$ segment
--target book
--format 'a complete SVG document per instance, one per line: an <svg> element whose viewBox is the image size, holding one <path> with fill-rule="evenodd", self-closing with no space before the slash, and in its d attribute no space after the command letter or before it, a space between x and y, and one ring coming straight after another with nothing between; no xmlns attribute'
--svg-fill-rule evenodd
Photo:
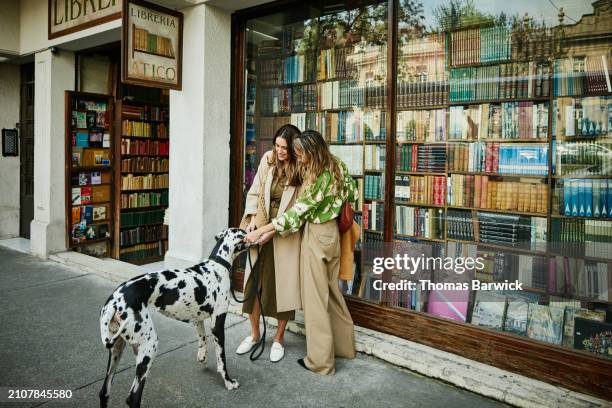
<svg viewBox="0 0 612 408"><path fill-rule="evenodd" d="M427 312L433 315L460 321L466 321L469 297L469 290L457 290L453 291L437 290L430 291L427 306Z"/></svg>
<svg viewBox="0 0 612 408"><path fill-rule="evenodd" d="M603 356L603 357L612 358L612 323L605 323L593 320L576 317L575 322L575 327L574 348L582 350Z"/></svg>
<svg viewBox="0 0 612 408"><path fill-rule="evenodd" d="M93 206L92 211L92 220L94 221L98 221L105 220L106 218L106 206Z"/></svg>
<svg viewBox="0 0 612 408"><path fill-rule="evenodd" d="M506 297L493 293L478 291L476 294L472 315L471 323L480 326L488 327L498 330L502 330L506 311Z"/></svg>
<svg viewBox="0 0 612 408"><path fill-rule="evenodd" d="M570 348L574 347L575 319L577 318L593 320L601 322L605 322L605 311L599 310L589 310L581 308L570 307L566 307L565 310L563 337L562 344Z"/></svg>
<svg viewBox="0 0 612 408"><path fill-rule="evenodd" d="M562 332L564 313L564 308L560 307L553 307L542 305L532 304L529 308L527 332L527 336L534 339L560 345L562 338Z"/></svg>

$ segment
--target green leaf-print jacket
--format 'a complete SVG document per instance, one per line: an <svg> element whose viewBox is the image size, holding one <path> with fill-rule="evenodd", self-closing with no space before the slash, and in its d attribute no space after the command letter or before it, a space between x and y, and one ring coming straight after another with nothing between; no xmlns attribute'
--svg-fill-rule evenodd
<svg viewBox="0 0 612 408"><path fill-rule="evenodd" d="M336 158L341 167L344 182L337 194L331 183L333 177L329 170L324 170L318 177L315 182L306 188L299 196L296 200L294 206L281 215L271 221L276 231L282 233L292 233L297 232L306 221L313 223L323 223L335 218L340 214L344 202L348 199L351 204L354 200L357 193L357 188L354 180L350 175L346 165L340 160Z"/></svg>

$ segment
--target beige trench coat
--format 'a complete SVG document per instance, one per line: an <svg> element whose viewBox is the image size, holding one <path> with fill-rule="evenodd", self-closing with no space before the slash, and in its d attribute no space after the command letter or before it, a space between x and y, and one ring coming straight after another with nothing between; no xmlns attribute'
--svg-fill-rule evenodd
<svg viewBox="0 0 612 408"><path fill-rule="evenodd" d="M273 241L275 267L277 312L302 309L300 283L300 258L301 232L282 236L274 234ZM268 161L274 151L267 151L262 158L252 185L247 193L245 214L254 215L257 211L258 196L262 182L264 187L264 194L266 210L270 214L270 192L273 179L273 169L268 165ZM292 207L297 195L298 188L293 186L286 186L279 205L278 215L283 214L287 209ZM251 249L251 258L253 265L257 258L257 246ZM250 267L247 260L244 282L245 286L250 274Z"/></svg>

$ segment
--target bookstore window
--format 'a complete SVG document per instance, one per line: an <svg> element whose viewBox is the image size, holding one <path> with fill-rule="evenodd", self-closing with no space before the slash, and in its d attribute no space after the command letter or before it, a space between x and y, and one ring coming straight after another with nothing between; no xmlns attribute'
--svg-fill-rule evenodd
<svg viewBox="0 0 612 408"><path fill-rule="evenodd" d="M310 5L302 10L299 5L290 11L246 21L246 105L244 167L244 195L250 187L263 154L272 148L273 135L282 125L290 123L302 130L311 129L319 131L329 143L331 151L345 162L359 187L359 196L354 204L356 221L365 228L357 245L353 280L343 282L343 292L379 303L380 293L372 289L370 282L372 275L366 271L362 272L362 256L367 257L367 249L382 241L384 201L384 164L386 136L385 124L387 63L387 2L353 2L350 7L341 2L320 7ZM362 241L372 243L363 246Z"/></svg>
<svg viewBox="0 0 612 408"><path fill-rule="evenodd" d="M434 2L398 0L397 41L389 44L389 2L342 2L332 5L296 4L292 10L246 20L245 108L243 193L248 191L263 153L271 149L274 131L286 123L322 132L333 153L345 161L360 187L355 209L361 231L352 279L341 283L344 293L373 303L449 319L465 324L604 357L612 357L612 142L612 105L611 64L612 4L607 0L594 1L568 0L555 2L442 0ZM418 279L432 282L409 290L379 289L374 285L381 276L374 273L374 258L394 254L453 261L425 263L416 276L397 268L382 277L386 284ZM474 290L473 279L483 284L519 281L523 290ZM393 64L396 77L392 106L387 106L387 70ZM457 273L460 258L478 260L461 273ZM387 47L395 47L397 59L389 62ZM394 131L387 129L392 114Z"/></svg>
<svg viewBox="0 0 612 408"><path fill-rule="evenodd" d="M433 264L419 271L419 277L434 284L408 291L391 292L388 304L612 358L612 263L610 198L612 193L612 155L610 133L612 125L612 92L610 72L612 17L609 2L564 1L565 10L555 9L550 2L523 1L480 6L480 2L444 1L433 7L416 1L400 1L398 21L396 117L394 183L394 243L400 248L423 246L425 256L457 259L481 259L481 263L462 274L448 265ZM484 283L520 281L523 290L474 290L473 279ZM393 281L407 278L405 271L395 270ZM470 290L456 290L463 282Z"/></svg>

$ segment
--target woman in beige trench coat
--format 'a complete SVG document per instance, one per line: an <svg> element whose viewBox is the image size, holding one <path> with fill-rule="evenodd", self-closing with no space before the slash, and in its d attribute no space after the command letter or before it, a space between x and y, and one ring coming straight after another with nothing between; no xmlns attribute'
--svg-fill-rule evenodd
<svg viewBox="0 0 612 408"><path fill-rule="evenodd" d="M247 195L243 225L248 224L245 229L249 232L268 223L271 218L281 215L292 206L295 199L299 181L296 171L296 161L292 146L293 138L301 133L298 128L291 125L285 125L278 129L273 140L273 150L266 152L261 161L252 185ZM283 358L284 354L283 342L285 329L288 321L294 318L295 309L301 309L301 300L299 270L299 259L301 238L299 234L292 234L285 237L277 235L272 241L260 246L260 252L262 266L259 283L262 290L261 301L266 316L275 317L278 321L278 329L272 345L270 356L271 361L276 362ZM246 300L242 311L249 314L251 325L251 335L244 339L237 349L238 354L247 354L260 338L259 328L260 310L259 302L256 295ZM247 262L244 290L245 296L255 292L250 273L250 266ZM258 255L257 246L251 249L251 263L255 264Z"/></svg>
<svg viewBox="0 0 612 408"><path fill-rule="evenodd" d="M341 213L344 202L352 203L357 193L356 185L343 162L331 154L325 141L319 132L307 130L294 140L294 147L304 185L293 207L276 217L269 223L247 234L246 241L263 243L275 232L282 234L302 231L300 252L302 301L305 321L307 353L306 357L297 362L308 370L325 375L335 373L335 357L355 358L355 346L353 322L338 284L340 256L340 235L336 219Z"/></svg>

